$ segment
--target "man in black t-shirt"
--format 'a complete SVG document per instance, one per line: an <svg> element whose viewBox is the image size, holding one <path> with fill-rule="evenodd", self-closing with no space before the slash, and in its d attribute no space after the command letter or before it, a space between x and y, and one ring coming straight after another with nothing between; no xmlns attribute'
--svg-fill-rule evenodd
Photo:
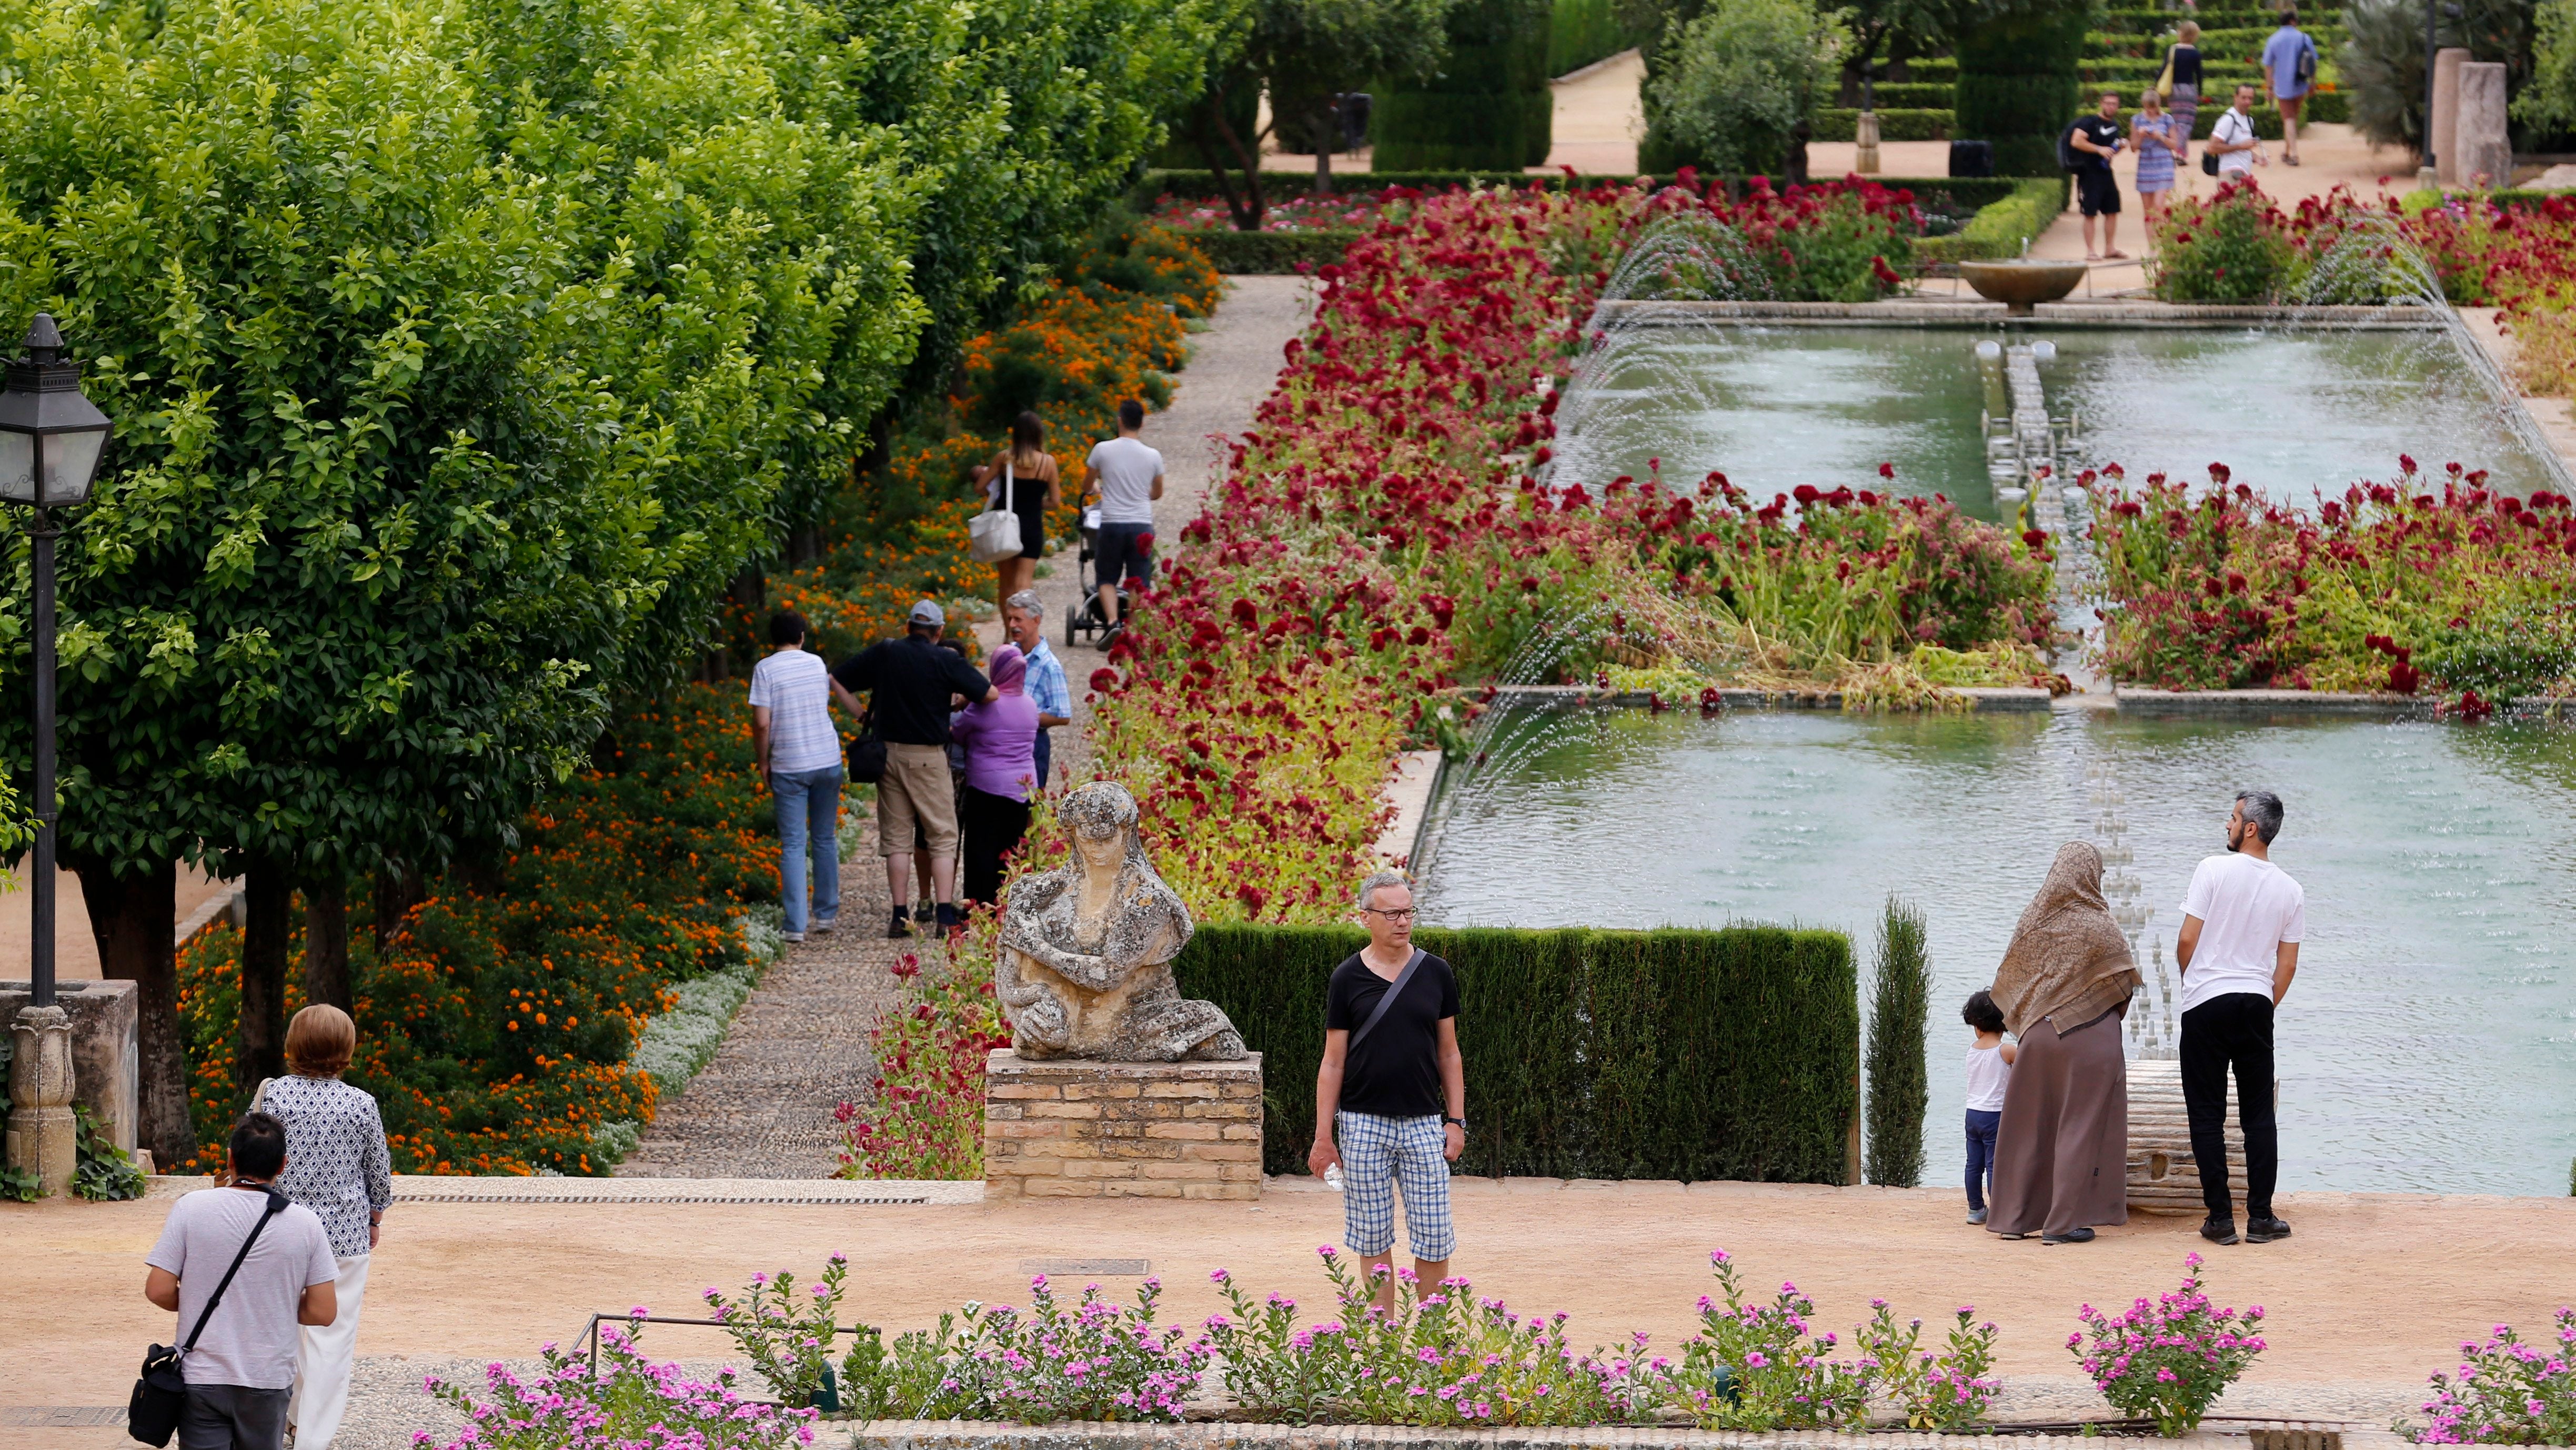
<svg viewBox="0 0 2576 1450"><path fill-rule="evenodd" d="M1372 1277L1378 1305L1392 1312L1396 1290L1391 1264L1396 1189L1401 1186L1408 1241L1423 1291L1446 1279L1456 1240L1450 1214L1448 1165L1462 1153L1465 1141L1463 1061L1455 1032L1459 1001L1455 977L1446 961L1412 947L1414 907L1409 884L1400 872L1383 871L1366 878L1356 899L1371 942L1337 967L1329 983L1324 1056L1318 1077L1316 1132L1308 1163L1319 1176L1339 1164L1345 1197L1345 1244Z"/></svg>
<svg viewBox="0 0 2576 1450"><path fill-rule="evenodd" d="M878 785L878 840L893 905L888 937L909 937L907 902L917 820L929 851L938 928L945 934L960 928L954 893L959 837L955 802L946 753L952 697L978 703L999 697L995 688L958 653L938 647L945 616L939 605L925 598L911 608L905 637L878 643L834 668L833 677L848 692L873 691L870 714L875 732L886 743L886 769Z"/></svg>
<svg viewBox="0 0 2576 1450"><path fill-rule="evenodd" d="M2126 254L2116 250L2116 229L2122 202L2111 161L2124 144L2118 119L2119 93L2107 91L2100 96L2097 112L2073 122L2067 140L2077 164L2074 171L2088 261L2126 260ZM2095 223L2098 216L2102 224L2099 251L2096 247Z"/></svg>

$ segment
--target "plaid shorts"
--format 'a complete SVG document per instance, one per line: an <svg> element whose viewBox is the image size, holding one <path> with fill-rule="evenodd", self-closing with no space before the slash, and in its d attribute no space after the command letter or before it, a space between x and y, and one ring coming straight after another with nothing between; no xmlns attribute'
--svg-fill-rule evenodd
<svg viewBox="0 0 2576 1450"><path fill-rule="evenodd" d="M1396 1188L1401 1184L1408 1242L1415 1259L1441 1263L1451 1258L1455 1246L1443 1123L1438 1115L1400 1118L1345 1111L1336 1114L1336 1144L1341 1156L1345 1193L1345 1247L1359 1255L1387 1253L1393 1245Z"/></svg>

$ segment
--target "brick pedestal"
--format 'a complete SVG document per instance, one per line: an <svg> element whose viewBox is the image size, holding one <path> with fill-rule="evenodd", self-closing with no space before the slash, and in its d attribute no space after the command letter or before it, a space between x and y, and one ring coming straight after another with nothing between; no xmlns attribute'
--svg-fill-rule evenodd
<svg viewBox="0 0 2576 1450"><path fill-rule="evenodd" d="M1235 1062L1117 1063L1077 1060L1023 1061L1014 1050L1000 1049L988 1058L984 1139L986 1198L1117 1196L1257 1200L1261 1189L1262 1079L1259 1054Z"/></svg>

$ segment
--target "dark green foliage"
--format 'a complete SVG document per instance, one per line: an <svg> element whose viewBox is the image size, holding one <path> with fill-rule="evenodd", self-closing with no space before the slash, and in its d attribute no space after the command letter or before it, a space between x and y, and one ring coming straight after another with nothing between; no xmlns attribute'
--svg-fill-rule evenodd
<svg viewBox="0 0 2576 1450"><path fill-rule="evenodd" d="M1954 126L1953 112L1946 107L1934 109L1890 108L1883 105L1877 113L1882 141L1944 140L1951 136ZM1816 112L1812 121L1813 139L1819 141L1851 141L1856 138L1858 110L1851 108L1823 108ZM1882 96L1893 87L1879 87Z"/></svg>
<svg viewBox="0 0 2576 1450"><path fill-rule="evenodd" d="M2343 89L2351 94L2351 123L2372 144L2420 149L2423 137L2425 6L2415 0L2356 0L2342 12L2349 39L2334 56ZM2530 0L2464 0L2435 7L2437 46L2468 48L2473 60L2506 64L2508 92L2519 96L2532 73L2534 7ZM2531 107L2524 105L2517 114L2528 120Z"/></svg>
<svg viewBox="0 0 2576 1450"><path fill-rule="evenodd" d="M2005 197L1985 203L1962 230L1949 236L1915 238L1912 248L1916 262L1951 263L1967 259L2006 258L2020 255L2025 241L2038 237L2067 206L2069 178L2061 176L2018 180L1996 179L2013 188ZM1957 200L1967 202L1969 181L1949 184Z"/></svg>
<svg viewBox="0 0 2576 1450"><path fill-rule="evenodd" d="M2043 176L2057 173L2056 136L2078 113L2078 68L2087 21L2087 7L2064 0L2040 0L2027 6L1962 24L1958 46L1954 136L1992 141L1998 176Z"/></svg>
<svg viewBox="0 0 2576 1450"><path fill-rule="evenodd" d="M1903 82L1879 81L1874 87L1875 103L1883 111L1890 109L1948 109L1953 98L1954 86L1951 80L1945 78L1937 82L1916 80Z"/></svg>
<svg viewBox="0 0 2576 1450"><path fill-rule="evenodd" d="M1292 232L1209 231L1191 234L1194 242L1219 272L1231 275L1282 275L1296 273L1302 267L1318 267L1340 262L1349 246L1363 233L1348 228Z"/></svg>
<svg viewBox="0 0 2576 1450"><path fill-rule="evenodd" d="M1638 45L1640 37L1621 21L1613 0L1554 0L1546 69L1551 76L1563 76Z"/></svg>
<svg viewBox="0 0 2576 1450"><path fill-rule="evenodd" d="M128 1153L114 1144L87 1105L75 1105L77 1162L71 1188L77 1197L94 1201L121 1201L142 1198L146 1188L144 1175Z"/></svg>
<svg viewBox="0 0 2576 1450"><path fill-rule="evenodd" d="M1867 1048L1867 1179L1877 1186L1919 1187L1923 1165L1923 1129L1928 1100L1927 1032L1932 977L1928 961L1926 921L1920 910L1890 898L1885 907L1878 940Z"/></svg>
<svg viewBox="0 0 2576 1450"><path fill-rule="evenodd" d="M1857 1113L1860 1013L1849 942L1838 933L1734 926L1718 931L1589 932L1581 930L1423 929L1416 942L1454 964L1462 998L1459 1025L1473 1130L1460 1170L1494 1175L1844 1182L1848 1136ZM1265 1169L1302 1174L1312 1139L1315 1075L1320 1062L1326 989L1331 970L1365 941L1355 929L1204 924L1175 966L1183 992L1217 1002L1265 1059Z"/></svg>
<svg viewBox="0 0 2576 1450"><path fill-rule="evenodd" d="M1447 13L1447 51L1436 72L1421 78L1396 78L1378 83L1371 123L1374 162L1405 169L1493 167L1506 170L1544 163L1550 144L1553 101L1547 88L1550 29L1546 0L1462 0Z"/></svg>
<svg viewBox="0 0 2576 1450"><path fill-rule="evenodd" d="M1539 175L1490 171L1376 171L1341 174L1339 179L1351 193L1396 186L1425 191L1439 191L1454 187L1508 183L1556 190L1631 185L1638 179L1636 175ZM1890 190L1910 190L1923 197L1948 192L1958 204L1972 208L1988 206L2013 195L2021 183L2018 179L1878 176L1869 179ZM1200 200L1217 195L1213 179L1206 170L1175 169L1150 171L1130 197L1133 205L1150 208L1163 195ZM1671 184L1676 178L1669 172L1652 175L1657 185ZM1193 242L1206 247L1202 234L1192 233Z"/></svg>

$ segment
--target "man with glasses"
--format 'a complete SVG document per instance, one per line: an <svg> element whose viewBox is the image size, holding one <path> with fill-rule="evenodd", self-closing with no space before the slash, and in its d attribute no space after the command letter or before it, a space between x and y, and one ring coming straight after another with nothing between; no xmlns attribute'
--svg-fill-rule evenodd
<svg viewBox="0 0 2576 1450"><path fill-rule="evenodd" d="M1335 969L1329 984L1324 1054L1317 1085L1317 1122L1309 1169L1320 1176L1339 1164L1345 1196L1345 1246L1360 1257L1380 1307L1392 1313L1396 1286L1391 1264L1396 1190L1401 1187L1408 1240L1420 1284L1427 1289L1446 1278L1455 1244L1449 1201L1449 1167L1466 1145L1463 1061L1455 1031L1460 998L1450 965L1411 944L1415 908L1406 876L1382 870L1363 881L1356 902L1371 941Z"/></svg>

